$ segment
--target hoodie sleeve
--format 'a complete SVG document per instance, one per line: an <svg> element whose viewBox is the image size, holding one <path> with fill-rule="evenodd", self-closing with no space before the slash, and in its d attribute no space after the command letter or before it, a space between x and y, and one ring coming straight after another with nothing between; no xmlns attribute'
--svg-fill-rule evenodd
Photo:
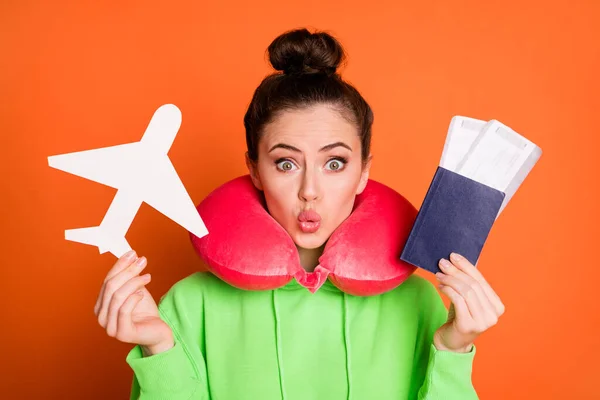
<svg viewBox="0 0 600 400"><path fill-rule="evenodd" d="M421 306L419 330L415 359L415 376L414 387L418 389L417 400L466 400L479 399L472 383L472 367L476 349L475 345L469 353L459 353L438 350L433 343L434 332L447 321L448 312L442 300L434 286L428 280L424 280L421 296Z"/></svg>
<svg viewBox="0 0 600 400"><path fill-rule="evenodd" d="M196 292L190 291L189 278L177 283L162 297L158 306L161 318L171 327L174 335L175 345L167 351L147 357L143 356L141 347L137 345L127 354L126 361L132 369L134 373L130 396L130 400L172 400L207 399L206 372L203 354L201 350L199 333L202 317L197 310L202 310L202 293L196 288Z"/></svg>

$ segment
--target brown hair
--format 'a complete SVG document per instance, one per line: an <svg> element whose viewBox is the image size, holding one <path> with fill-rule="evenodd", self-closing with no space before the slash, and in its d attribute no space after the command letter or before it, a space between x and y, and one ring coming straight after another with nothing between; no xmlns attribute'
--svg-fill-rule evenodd
<svg viewBox="0 0 600 400"><path fill-rule="evenodd" d="M269 60L276 72L265 77L256 90L244 118L248 156L255 163L258 158L258 143L265 125L272 121L280 112L311 106L315 104L329 104L337 108L343 116L356 125L361 141L362 161L366 162L370 153L371 131L373 120L373 112L368 104L358 91L350 84L344 81L336 71L345 58L345 53L340 43L328 33L320 32L311 33L306 29L299 29L284 33L276 38L268 47Z"/></svg>

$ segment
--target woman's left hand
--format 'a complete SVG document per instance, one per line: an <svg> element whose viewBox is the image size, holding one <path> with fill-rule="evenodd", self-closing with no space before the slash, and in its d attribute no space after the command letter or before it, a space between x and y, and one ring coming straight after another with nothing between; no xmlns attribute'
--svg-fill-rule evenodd
<svg viewBox="0 0 600 400"><path fill-rule="evenodd" d="M504 312L505 308L499 297L487 282L477 268L470 263L467 259L455 253L451 253L450 261L444 259L440 260L439 265L442 272L435 273L440 285L440 291L448 296L452 302L448 316L448 321L435 332L433 341L437 349L458 352L467 352L471 351L474 340L482 333L497 323L498 319Z"/></svg>

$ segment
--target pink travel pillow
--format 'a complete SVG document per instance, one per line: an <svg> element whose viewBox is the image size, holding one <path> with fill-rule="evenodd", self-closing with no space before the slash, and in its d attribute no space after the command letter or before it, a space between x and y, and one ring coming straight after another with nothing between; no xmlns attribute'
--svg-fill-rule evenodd
<svg viewBox="0 0 600 400"><path fill-rule="evenodd" d="M400 260L399 256L416 218L417 210L402 196L393 189L370 179L365 189L356 199L352 213L331 235L313 273L306 272L301 266L297 250L290 236L267 211L263 193L255 188L249 175L244 175L224 184L207 196L197 207L209 233L201 239L191 234L193 246L208 270L232 286L247 290L270 290L284 286L293 278L313 293L318 290L328 277L340 290L349 294L363 296L381 294L398 286L414 272L417 268Z"/></svg>

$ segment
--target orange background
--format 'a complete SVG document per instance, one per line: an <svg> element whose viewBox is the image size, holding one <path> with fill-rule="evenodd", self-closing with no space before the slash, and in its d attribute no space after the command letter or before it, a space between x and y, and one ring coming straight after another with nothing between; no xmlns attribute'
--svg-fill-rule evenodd
<svg viewBox="0 0 600 400"><path fill-rule="evenodd" d="M160 1L98 2L3 1L0 7L0 130L2 137L2 306L0 397L7 399L114 399L127 397L132 374L124 359L131 346L109 338L97 323L92 309L103 278L115 260L109 253L99 256L96 248L63 240L64 229L98 225L116 191L48 167L47 156L138 141L157 106L174 102L183 112L183 123L169 155L195 203L220 184L246 172L243 157L245 146L242 118L255 87L269 70L263 54L270 41L283 31L302 26L328 30L341 40L350 56L342 75L358 87L375 110L372 177L394 188L419 207L439 161L450 117L458 114L483 119L497 118L543 147L542 158L494 226L478 265L508 307L499 324L479 338L473 378L481 399L598 399L599 319L596 251L598 236L598 146L600 2L502 1L324 2L320 1L190 2ZM150 260L147 270L154 276L149 288L157 300L173 283L194 272L199 265L184 229L143 204L127 236L133 247Z"/></svg>

